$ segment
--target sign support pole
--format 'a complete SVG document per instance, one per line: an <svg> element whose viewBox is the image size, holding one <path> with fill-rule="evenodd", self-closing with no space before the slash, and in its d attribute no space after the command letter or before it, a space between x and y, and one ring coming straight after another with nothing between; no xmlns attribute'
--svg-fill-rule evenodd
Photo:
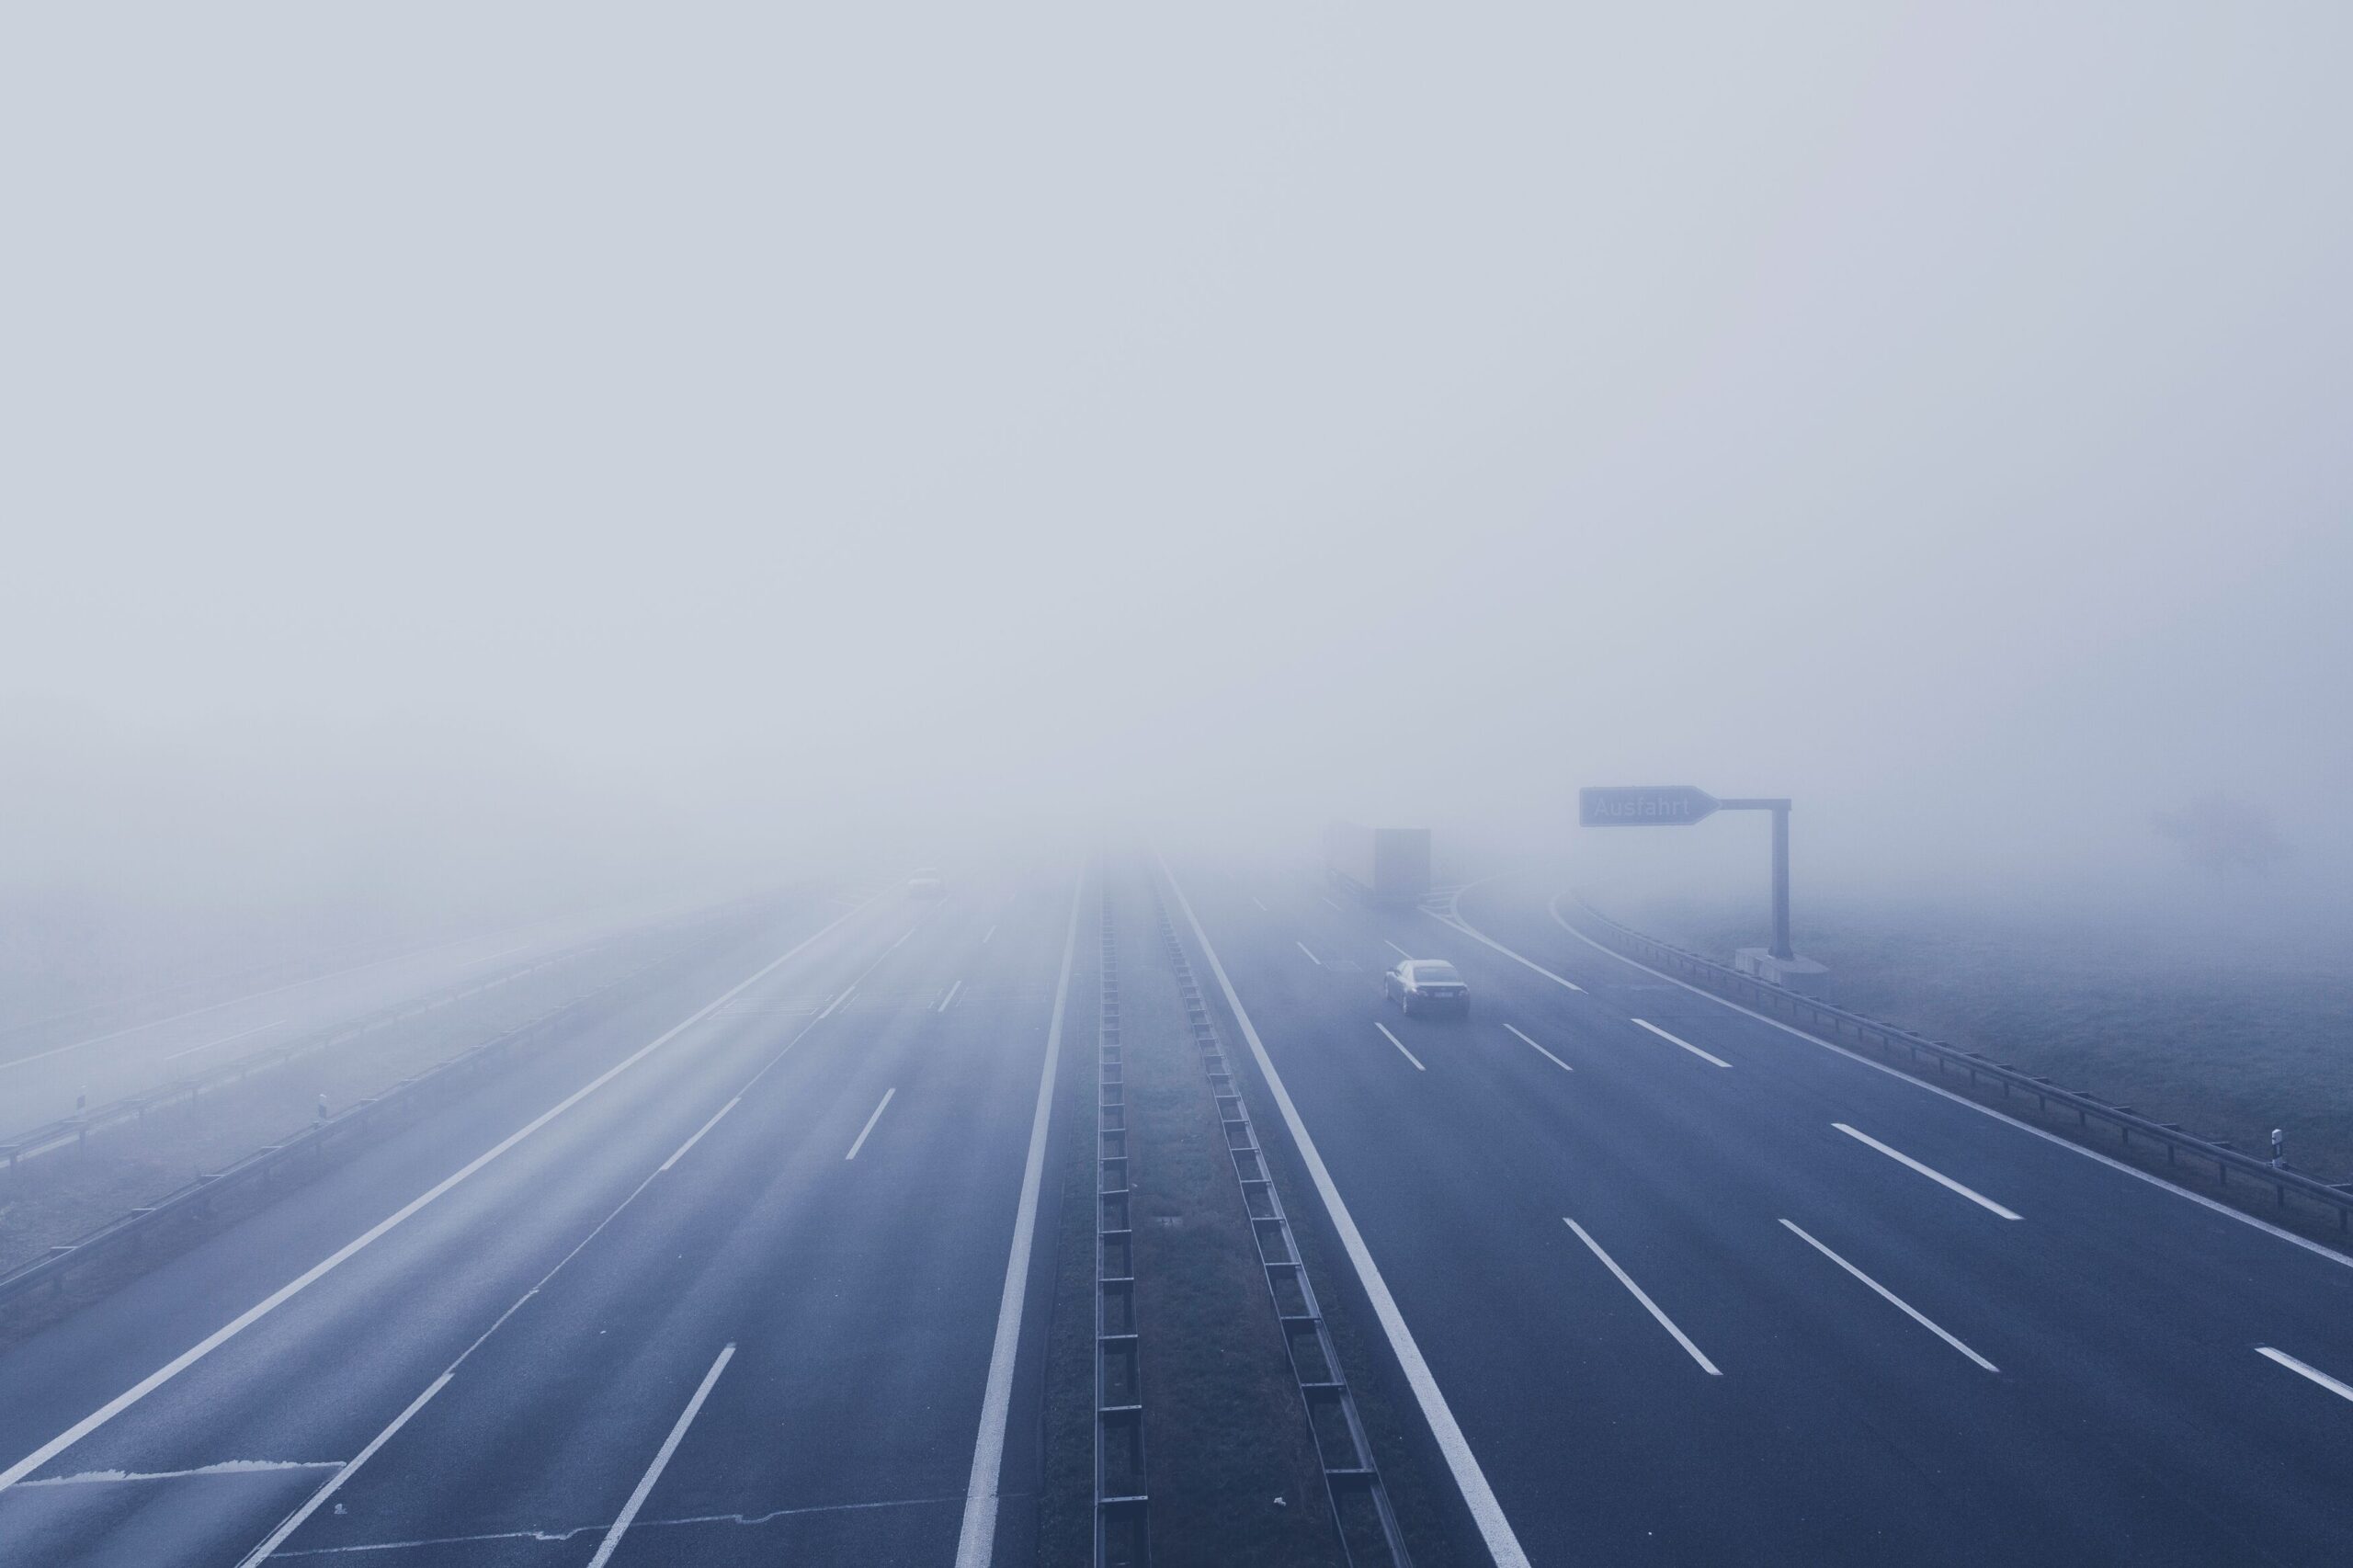
<svg viewBox="0 0 2353 1568"><path fill-rule="evenodd" d="M1772 856L1771 859L1772 938L1769 956L1781 960L1793 960L1790 915L1790 878L1789 820L1791 802L1788 798L1727 799L1720 802L1721 809L1745 809L1766 810L1772 813Z"/></svg>

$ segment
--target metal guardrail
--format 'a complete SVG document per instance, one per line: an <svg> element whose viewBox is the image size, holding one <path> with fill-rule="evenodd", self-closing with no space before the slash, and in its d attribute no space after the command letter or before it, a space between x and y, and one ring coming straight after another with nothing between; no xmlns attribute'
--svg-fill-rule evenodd
<svg viewBox="0 0 2353 1568"><path fill-rule="evenodd" d="M290 1170L299 1160L322 1158L326 1149L389 1118L413 1113L432 1097L499 1063L518 1047L534 1040L679 954L672 951L622 972L596 990L564 1003L523 1024L467 1049L335 1114L322 1118L279 1143L263 1148L166 1195L0 1277L0 1305L21 1297L44 1284L61 1290L67 1273L126 1249L176 1218L208 1213L214 1197Z"/></svg>
<svg viewBox="0 0 2353 1568"><path fill-rule="evenodd" d="M1765 1014L1817 1031L1835 1043L1848 1041L1875 1048L1891 1060L1902 1055L1911 1071L1931 1064L1940 1080L1958 1068L1975 1088L1989 1080L2001 1085L2006 1101L2014 1094L2032 1096L2046 1115L2053 1106L2074 1111L2082 1129L2097 1123L2115 1129L2127 1149L2138 1139L2164 1149L2168 1165L2186 1156L2213 1165L2219 1186L2228 1189L2233 1176L2274 1189L2277 1207L2286 1210L2291 1194L2324 1214L2334 1214L2339 1231L2353 1231L2353 1183L2333 1184L2239 1151L2224 1140L2199 1137L2176 1123L2160 1122L2079 1090L2069 1090L1990 1058L1779 987L1622 926L1580 900L1579 908L1593 930L1571 923L1557 900L1552 908L1563 923L1614 952L1674 974Z"/></svg>
<svg viewBox="0 0 2353 1568"><path fill-rule="evenodd" d="M1094 1561L1097 1568L1142 1568L1150 1562L1149 1499L1146 1477L1140 1345L1136 1312L1131 1199L1118 988L1116 939L1107 906L1099 910L1101 957L1098 1053L1097 1274L1095 1330L1096 1481Z"/></svg>
<svg viewBox="0 0 2353 1568"><path fill-rule="evenodd" d="M1156 888L1154 892L1162 934L1181 993L1190 1032L1217 1108L1224 1140L1256 1242L1263 1271L1314 1442L1342 1557L1349 1565L1386 1563L1392 1568L1412 1568L1407 1547L1291 1227L1276 1190L1247 1108L1233 1080L1220 1036L1169 913Z"/></svg>

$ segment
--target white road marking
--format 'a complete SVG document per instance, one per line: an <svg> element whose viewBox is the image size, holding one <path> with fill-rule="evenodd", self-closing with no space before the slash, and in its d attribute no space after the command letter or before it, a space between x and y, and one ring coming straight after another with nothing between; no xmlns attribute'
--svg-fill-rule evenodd
<svg viewBox="0 0 2353 1568"><path fill-rule="evenodd" d="M821 1019L830 1016L846 1002L857 988L857 984L854 983L835 996L817 1017Z"/></svg>
<svg viewBox="0 0 2353 1568"><path fill-rule="evenodd" d="M1162 857L1154 855L1209 967L1217 980L1346 1252L1496 1568L1529 1568L1529 1560L1422 1354L1248 1015L1183 891Z"/></svg>
<svg viewBox="0 0 2353 1568"><path fill-rule="evenodd" d="M153 1472L134 1472L117 1470L102 1470L25 1481L18 1484L28 1489L35 1487L159 1481L210 1476L340 1468L344 1461L226 1460L183 1470Z"/></svg>
<svg viewBox="0 0 2353 1568"><path fill-rule="evenodd" d="M1340 904L1327 895L1318 895L1331 907L1336 911L1345 912Z"/></svg>
<svg viewBox="0 0 2353 1568"><path fill-rule="evenodd" d="M1046 1142L1067 996L1070 989L1084 873L1074 890L1036 1104L995 1334L961 1527L955 1568L989 1568L993 1559L999 1504L998 1491L1012 1384L1031 1255Z"/></svg>
<svg viewBox="0 0 2353 1568"><path fill-rule="evenodd" d="M1312 963L1315 963L1318 967L1322 967L1321 960L1310 949L1306 948L1303 942L1295 941L1295 946L1299 947L1300 950L1309 958Z"/></svg>
<svg viewBox="0 0 2353 1568"><path fill-rule="evenodd" d="M166 1062L217 1048L267 1029L279 1027L289 1020L281 1019L244 1029L233 1034L197 1046L168 1053L160 1059Z"/></svg>
<svg viewBox="0 0 2353 1568"><path fill-rule="evenodd" d="M1720 1370L1603 1249L1574 1220L1564 1217L1564 1222L1689 1356L1711 1376L1722 1376Z"/></svg>
<svg viewBox="0 0 2353 1568"><path fill-rule="evenodd" d="M1424 1065L1384 1024L1376 1021L1376 1028L1418 1070L1426 1071Z"/></svg>
<svg viewBox="0 0 2353 1568"><path fill-rule="evenodd" d="M1574 1068L1554 1055L1524 1032L1506 1023L1503 1027L1557 1066L1567 1072L1574 1072Z"/></svg>
<svg viewBox="0 0 2353 1568"><path fill-rule="evenodd" d="M983 945L986 945L992 940L998 926L993 925L984 935L983 940Z"/></svg>
<svg viewBox="0 0 2353 1568"><path fill-rule="evenodd" d="M1456 918L1451 918L1436 911L1423 908L1424 914L1484 945L1572 992L1584 992L1582 986L1529 960Z"/></svg>
<svg viewBox="0 0 2353 1568"><path fill-rule="evenodd" d="M2019 1214L1988 1199L1964 1185L1843 1122L1833 1122L1835 1128L1910 1169L1928 1178L2006 1220L2017 1221L2022 1218Z"/></svg>
<svg viewBox="0 0 2353 1568"><path fill-rule="evenodd" d="M2353 1401L2353 1387L2285 1353L2268 1346L2259 1346L2256 1347L2258 1354L2349 1401Z"/></svg>
<svg viewBox="0 0 2353 1568"><path fill-rule="evenodd" d="M449 1382L464 1361L492 1337L645 1191L667 1166L667 1163L649 1175L455 1358L438 1378L368 1445L276 1528L241 1563L239 1568L257 1568ZM815 1028L815 1019L811 1020L746 1079L735 1099L740 1099ZM860 972L861 979L888 958L887 950Z"/></svg>
<svg viewBox="0 0 2353 1568"><path fill-rule="evenodd" d="M656 1174L667 1171L712 1129L718 1121L739 1104L742 1097L740 1094L724 1105L658 1167Z"/></svg>
<svg viewBox="0 0 2353 1568"><path fill-rule="evenodd" d="M1630 1018L1631 1023L1673 1044L1722 1068L1730 1068L1730 1063L1643 1018Z"/></svg>
<svg viewBox="0 0 2353 1568"><path fill-rule="evenodd" d="M901 937L894 941L887 951L892 951L902 945L915 934L915 928L911 927L908 931L903 934Z"/></svg>
<svg viewBox="0 0 2353 1568"><path fill-rule="evenodd" d="M346 1463L241 1562L240 1568L256 1568L304 1522L452 1380L457 1366L453 1365L442 1372L351 1460Z"/></svg>
<svg viewBox="0 0 2353 1568"><path fill-rule="evenodd" d="M1267 908L1263 902L1254 895L1251 901L1262 912L1267 912Z"/></svg>
<svg viewBox="0 0 2353 1568"><path fill-rule="evenodd" d="M1413 955L1392 941L1384 940L1384 944L1387 946L1402 959L1410 960Z"/></svg>
<svg viewBox="0 0 2353 1568"><path fill-rule="evenodd" d="M1783 1218L1779 1222L1860 1282L1986 1371L1998 1373L1998 1368L1790 1220Z"/></svg>
<svg viewBox="0 0 2353 1568"><path fill-rule="evenodd" d="M831 922L648 1044L608 1070L210 1335L0 1473L0 1493L6 1490L218 1348L621 1074L716 1011L858 912L853 909Z"/></svg>
<svg viewBox="0 0 2353 1568"><path fill-rule="evenodd" d="M952 985L938 1005L935 1010L943 1013L954 999L961 989L961 982L960 978Z"/></svg>
<svg viewBox="0 0 2353 1568"><path fill-rule="evenodd" d="M1850 1061L2102 1165L2336 1264L2353 1268L2352 1256L2201 1194L2197 1193L2042 1128L2029 1124L1958 1093L1694 985L1677 977L1611 951L1569 925L1559 914L1557 895L1548 906L1553 919L1573 936L1607 957Z"/></svg>
<svg viewBox="0 0 2353 1568"><path fill-rule="evenodd" d="M635 1488L620 1516L616 1517L590 1561L587 1568L605 1568L645 1501L736 1348L731 1342L722 1348Z"/></svg>
<svg viewBox="0 0 2353 1568"><path fill-rule="evenodd" d="M846 1162L855 1160L867 1139L895 1094L895 1085L887 1090L881 1099L844 1157Z"/></svg>

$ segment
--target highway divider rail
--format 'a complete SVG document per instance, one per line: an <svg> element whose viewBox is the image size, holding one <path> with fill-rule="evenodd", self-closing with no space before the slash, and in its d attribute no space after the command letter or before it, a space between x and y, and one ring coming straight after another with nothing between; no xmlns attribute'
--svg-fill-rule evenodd
<svg viewBox="0 0 2353 1568"><path fill-rule="evenodd" d="M316 1168L328 1151L347 1145L360 1134L422 1110L436 1098L473 1081L526 1047L540 1043L610 994L678 956L683 948L649 960L517 1027L471 1047L332 1116L322 1117L281 1142L265 1147L166 1195L0 1277L0 1306L45 1285L61 1290L68 1273L139 1246L143 1240L176 1221L209 1215L215 1199L242 1187Z"/></svg>
<svg viewBox="0 0 2353 1568"><path fill-rule="evenodd" d="M2070 1090L1985 1056L1780 988L1625 926L1579 900L1579 917L1572 922L1557 898L1552 911L1563 926L1612 952L1836 1042L1865 1045L1916 1074L1928 1066L1937 1080L1961 1072L1974 1089L1988 1082L2000 1084L2006 1101L2014 1094L2032 1097L2046 1115L2053 1106L2075 1112L2079 1129L2097 1125L2114 1130L2127 1150L2139 1141L2164 1149L2168 1166L2185 1156L2213 1166L2218 1185L2228 1190L2232 1176L2273 1189L2278 1209L2287 1210L2291 1194L2321 1217L2333 1214L2339 1231L2353 1230L2353 1183L2332 1184L2240 1151L2223 1140L2201 1138L2175 1123L2157 1121L2083 1091Z"/></svg>
<svg viewBox="0 0 2353 1568"><path fill-rule="evenodd" d="M1225 1142L1258 1248L1264 1276L1277 1315L1323 1471L1331 1515L1344 1557L1352 1568L1411 1568L1410 1558L1360 1417L1243 1096L1237 1088L1218 1031L1165 902L1155 887L1154 898L1161 931L1178 984L1191 1034L1219 1114Z"/></svg>
<svg viewBox="0 0 2353 1568"><path fill-rule="evenodd" d="M1142 1568L1151 1562L1140 1345L1136 1314L1131 1196L1115 937L1107 902L1097 905L1101 945L1098 1050L1097 1273L1095 1316L1095 1562L1097 1568Z"/></svg>

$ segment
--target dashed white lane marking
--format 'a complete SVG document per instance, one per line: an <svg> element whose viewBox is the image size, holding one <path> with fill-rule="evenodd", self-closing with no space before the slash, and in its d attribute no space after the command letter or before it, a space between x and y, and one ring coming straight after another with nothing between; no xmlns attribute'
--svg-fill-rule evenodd
<svg viewBox="0 0 2353 1568"><path fill-rule="evenodd" d="M1411 960L1413 955L1394 942L1384 939L1384 943L1402 959Z"/></svg>
<svg viewBox="0 0 2353 1568"><path fill-rule="evenodd" d="M530 1288L520 1295L373 1439L284 1519L240 1562L240 1568L257 1568L290 1537L451 1381L460 1368L546 1287L571 1261L584 1252L657 1179L665 1165L648 1175ZM735 1099L740 1099L814 1030L816 1019L811 1019L745 1080ZM884 963L896 943L859 972L861 979Z"/></svg>
<svg viewBox="0 0 2353 1568"><path fill-rule="evenodd" d="M282 1025L289 1020L281 1019L247 1028L209 1042L168 1053L160 1060L171 1061L217 1048Z"/></svg>
<svg viewBox="0 0 2353 1568"><path fill-rule="evenodd" d="M344 1461L226 1460L179 1471L145 1472L103 1470L26 1481L19 1483L24 1488L174 1480L188 1478L339 1468Z"/></svg>
<svg viewBox="0 0 2353 1568"><path fill-rule="evenodd" d="M1722 1376L1719 1369L1587 1233L1574 1219L1564 1218L1564 1222L1703 1370L1712 1376Z"/></svg>
<svg viewBox="0 0 2353 1568"><path fill-rule="evenodd" d="M935 1010L943 1013L952 1002L961 989L961 982L960 977L952 985L938 1005Z"/></svg>
<svg viewBox="0 0 2353 1568"><path fill-rule="evenodd" d="M2344 1399L2353 1402L2353 1386L2317 1369L2293 1357L2268 1346L2259 1346L2256 1347L2258 1354L2313 1382Z"/></svg>
<svg viewBox="0 0 2353 1568"><path fill-rule="evenodd" d="M984 935L983 940L983 945L988 944L992 939L998 926L993 924Z"/></svg>
<svg viewBox="0 0 2353 1568"><path fill-rule="evenodd" d="M1250 901L1262 912L1267 912L1267 906L1259 899L1254 895Z"/></svg>
<svg viewBox="0 0 2353 1568"><path fill-rule="evenodd" d="M1418 1070L1426 1071L1424 1065L1384 1024L1376 1021L1375 1028Z"/></svg>
<svg viewBox="0 0 2353 1568"><path fill-rule="evenodd" d="M855 909L835 919L651 1042L622 1060L234 1319L5 1471L0 1471L0 1493L8 1488L212 1352L630 1069L707 1017L858 913Z"/></svg>
<svg viewBox="0 0 2353 1568"><path fill-rule="evenodd" d="M1570 991L1583 993L1584 987L1529 960L1457 918L1451 918L1436 911L1426 908L1422 912L1431 918L1483 944Z"/></svg>
<svg viewBox="0 0 2353 1568"><path fill-rule="evenodd" d="M846 1162L855 1160L863 1145L895 1094L895 1085L886 1092L844 1157Z"/></svg>
<svg viewBox="0 0 2353 1568"><path fill-rule="evenodd" d="M1524 1032L1507 1023L1503 1026L1511 1033L1565 1072L1574 1072L1574 1068L1554 1055Z"/></svg>
<svg viewBox="0 0 2353 1568"><path fill-rule="evenodd" d="M1042 1169L1067 997L1070 992L1084 873L1074 889L1037 1096L1012 1240L960 1530L956 1568L991 1568L999 1507L998 1487L1042 1175Z"/></svg>
<svg viewBox="0 0 2353 1568"><path fill-rule="evenodd" d="M1998 1373L1997 1367L1888 1290L1838 1254L1788 1219L1782 1218L1779 1222L1857 1279L1984 1370Z"/></svg>
<svg viewBox="0 0 2353 1568"><path fill-rule="evenodd" d="M2353 1267L2353 1256L2327 1246L2051 1131L2024 1121L1944 1087L1760 1012L1709 992L1668 973L1611 951L1571 926L1559 913L1560 896L1556 895L1547 907L1554 922L1599 954L1869 1069L2104 1166L2120 1175L2148 1184L2226 1219L2241 1223L2339 1266Z"/></svg>
<svg viewBox="0 0 2353 1568"><path fill-rule="evenodd" d="M857 988L855 983L835 996L817 1017L821 1019L830 1016L844 1004Z"/></svg>
<svg viewBox="0 0 2353 1568"><path fill-rule="evenodd" d="M1183 891L1162 856L1154 855L1196 940L1232 1011L1387 1339L1496 1568L1529 1568L1529 1560L1369 1249L1229 977ZM972 1568L960 1559L960 1568Z"/></svg>
<svg viewBox="0 0 2353 1568"><path fill-rule="evenodd" d="M616 1517L588 1564L588 1568L605 1568L637 1515L735 1350L735 1346L731 1342L722 1348L639 1482L620 1516Z"/></svg>
<svg viewBox="0 0 2353 1568"><path fill-rule="evenodd" d="M1295 945L1311 961L1322 968L1322 960L1310 949L1306 948L1303 942L1295 940Z"/></svg>
<svg viewBox="0 0 2353 1568"><path fill-rule="evenodd" d="M1336 911L1345 912L1340 904L1327 895L1319 895L1328 905Z"/></svg>
<svg viewBox="0 0 2353 1568"><path fill-rule="evenodd" d="M739 1095L728 1102L693 1134L657 1168L657 1174L667 1171L712 1129L718 1121L739 1104L742 1096Z"/></svg>
<svg viewBox="0 0 2353 1568"><path fill-rule="evenodd" d="M1729 1062L1688 1042L1644 1019L1637 1017L1629 1019L1631 1023L1673 1044L1722 1068L1730 1068Z"/></svg>
<svg viewBox="0 0 2353 1568"><path fill-rule="evenodd" d="M2020 1215L1938 1171L1843 1122L1833 1122L1835 1128L1892 1159L2006 1220L2018 1221Z"/></svg>

